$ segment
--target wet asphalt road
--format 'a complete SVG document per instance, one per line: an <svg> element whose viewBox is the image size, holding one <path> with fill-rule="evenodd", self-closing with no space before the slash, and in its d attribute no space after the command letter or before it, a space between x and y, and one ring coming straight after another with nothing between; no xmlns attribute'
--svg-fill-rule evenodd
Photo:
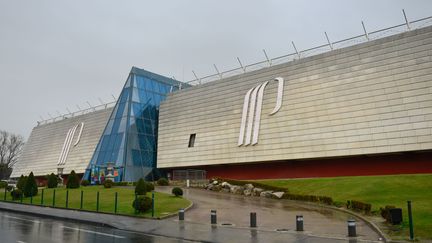
<svg viewBox="0 0 432 243"><path fill-rule="evenodd" d="M58 220L8 212L0 211L0 243L72 243L95 243L99 242L108 243L133 243L144 242L165 243L184 242L186 241L158 236L147 235L119 230L107 227Z"/></svg>

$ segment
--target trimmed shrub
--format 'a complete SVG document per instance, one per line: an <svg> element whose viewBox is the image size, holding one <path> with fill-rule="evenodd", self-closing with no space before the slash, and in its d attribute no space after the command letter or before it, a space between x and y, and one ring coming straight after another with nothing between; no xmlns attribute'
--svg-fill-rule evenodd
<svg viewBox="0 0 432 243"><path fill-rule="evenodd" d="M146 182L146 187L148 192L149 190L149 192L154 190L155 188L153 183L151 182Z"/></svg>
<svg viewBox="0 0 432 243"><path fill-rule="evenodd" d="M11 195L13 200L17 200L21 198L23 195L22 190L21 190L17 188L11 191Z"/></svg>
<svg viewBox="0 0 432 243"><path fill-rule="evenodd" d="M58 180L57 176L53 173L51 173L51 174L47 176L47 187L50 188L57 188L58 184Z"/></svg>
<svg viewBox="0 0 432 243"><path fill-rule="evenodd" d="M352 201L347 201L347 208L352 209L358 211L362 211L366 214L370 214L372 206L371 204L362 202L361 201L351 200Z"/></svg>
<svg viewBox="0 0 432 243"><path fill-rule="evenodd" d="M82 180L81 183L82 186L89 186L90 185L90 181L88 180Z"/></svg>
<svg viewBox="0 0 432 243"><path fill-rule="evenodd" d="M18 181L16 187L22 191L23 191L24 187L26 183L27 176L21 175L21 176Z"/></svg>
<svg viewBox="0 0 432 243"><path fill-rule="evenodd" d="M74 170L72 170L68 177L66 187L71 189L75 188L79 188L80 186L80 182L79 184L80 179L79 178L76 174Z"/></svg>
<svg viewBox="0 0 432 243"><path fill-rule="evenodd" d="M172 195L173 193L176 197L181 196L183 195L183 191L182 189L178 187L174 187L172 190Z"/></svg>
<svg viewBox="0 0 432 243"><path fill-rule="evenodd" d="M114 182L111 180L105 180L103 184L104 186L104 188L110 188L114 186Z"/></svg>
<svg viewBox="0 0 432 243"><path fill-rule="evenodd" d="M136 210L141 213L145 212L152 208L152 199L148 197L144 196L140 196L135 200L133 202L132 207Z"/></svg>
<svg viewBox="0 0 432 243"><path fill-rule="evenodd" d="M160 186L167 186L169 185L169 181L165 178L160 178L157 180L157 184Z"/></svg>
<svg viewBox="0 0 432 243"><path fill-rule="evenodd" d="M14 189L14 187L10 185L9 184L6 188L7 191L10 192Z"/></svg>
<svg viewBox="0 0 432 243"><path fill-rule="evenodd" d="M36 181L34 177L34 176L33 172L31 172L25 182L24 188L23 192L25 197L36 196L38 192L38 189Z"/></svg>
<svg viewBox="0 0 432 243"><path fill-rule="evenodd" d="M5 181L0 181L0 188L4 188L7 187L8 183Z"/></svg>
<svg viewBox="0 0 432 243"><path fill-rule="evenodd" d="M142 177L141 180L140 178L136 184L135 191L135 193L138 195L145 195L147 191L147 184Z"/></svg>
<svg viewBox="0 0 432 243"><path fill-rule="evenodd" d="M383 208L380 208L380 213L383 218L387 220L386 221L390 223L391 221L390 213L390 209L392 209L396 208L395 206L391 205L387 205Z"/></svg>

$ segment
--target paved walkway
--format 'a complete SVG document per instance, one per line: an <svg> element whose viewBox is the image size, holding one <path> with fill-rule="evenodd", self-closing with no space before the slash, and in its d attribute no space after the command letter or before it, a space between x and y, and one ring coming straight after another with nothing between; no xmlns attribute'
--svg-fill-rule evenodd
<svg viewBox="0 0 432 243"><path fill-rule="evenodd" d="M303 215L304 219L304 233L326 237L337 238L343 238L347 237L347 219L355 218L356 222L357 238L367 240L378 240L380 236L367 224L362 220L346 213L326 207L311 203L307 203L288 200L280 200L257 197L246 197L234 194L197 189L184 189L184 196L194 202L194 206L186 212L185 222L199 222L205 224L210 224L210 212L212 209L217 210L217 214L218 224L231 224L236 227L248 228L250 224L250 212L257 212L258 230L273 231L280 229L287 229L294 232L296 228L296 215ZM157 190L163 192L170 193L171 187L158 187Z"/></svg>
<svg viewBox="0 0 432 243"><path fill-rule="evenodd" d="M162 220L154 220L107 214L102 214L72 210L0 202L0 210L9 210L65 219L84 221L90 223L102 223L119 229L146 233L153 235L161 235L178 239L206 242L340 242L372 242L377 240L379 236L362 222L358 220L357 230L359 235L355 240L346 238L347 231L346 220L349 216L339 212L309 205L293 204L287 201L258 198L246 198L236 195L216 193L195 189L185 189L185 197L195 200L193 207L186 212L186 222L179 222L176 216ZM297 233L294 226L296 214L303 214L305 218L305 232ZM258 229L249 229L249 215L250 211L256 211L258 216ZM210 209L218 209L218 226L210 226ZM234 226L221 226L220 224L227 222L234 224ZM277 228L287 229L287 232L276 232ZM157 190L165 191L171 188L162 188Z"/></svg>

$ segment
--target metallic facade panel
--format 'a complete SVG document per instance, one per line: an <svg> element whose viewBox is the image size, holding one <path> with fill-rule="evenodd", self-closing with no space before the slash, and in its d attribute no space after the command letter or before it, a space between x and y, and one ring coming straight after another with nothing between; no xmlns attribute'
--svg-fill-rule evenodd
<svg viewBox="0 0 432 243"><path fill-rule="evenodd" d="M34 128L25 146L22 154L14 168L11 177L13 178L33 172L35 176L44 176L51 173L57 174L57 167L59 163L64 169L64 173L67 174L73 169L77 173L83 173L89 162L109 117L112 111L112 107L108 109L85 114L44 125L40 125Z"/></svg>
<svg viewBox="0 0 432 243"><path fill-rule="evenodd" d="M273 161L389 153L409 151L432 150L432 52L432 26L400 34L325 53L215 81L170 94L165 102L162 102L159 115L157 165L161 168ZM269 81L263 93L262 113L260 117L259 142L252 146L245 146L253 137L253 122L256 117L256 106L258 90L256 88L245 96L251 89ZM187 148L189 135L196 133L195 148ZM273 82L278 76L285 82ZM283 91L278 87L283 84Z"/></svg>

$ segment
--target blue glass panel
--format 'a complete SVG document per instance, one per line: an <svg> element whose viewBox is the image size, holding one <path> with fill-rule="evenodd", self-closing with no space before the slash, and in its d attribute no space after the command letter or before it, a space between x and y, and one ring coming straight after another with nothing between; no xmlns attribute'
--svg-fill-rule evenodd
<svg viewBox="0 0 432 243"><path fill-rule="evenodd" d="M101 146L101 151L107 151L108 149L108 148L110 137L109 135L104 135L102 139Z"/></svg>
<svg viewBox="0 0 432 243"><path fill-rule="evenodd" d="M140 117L142 112L142 105L139 103L133 102L132 105L132 112L131 114L136 117Z"/></svg>
<svg viewBox="0 0 432 243"><path fill-rule="evenodd" d="M132 91L132 101L135 102L140 102L139 91L137 88L133 88Z"/></svg>
<svg viewBox="0 0 432 243"><path fill-rule="evenodd" d="M153 87L152 82L150 79L146 78L143 79L145 79L144 81L145 89L148 91L153 91Z"/></svg>
<svg viewBox="0 0 432 243"><path fill-rule="evenodd" d="M124 110L126 106L126 102L121 102L123 103L119 103L118 108L116 113L115 118L119 118L123 116Z"/></svg>
<svg viewBox="0 0 432 243"><path fill-rule="evenodd" d="M151 125L151 121L149 120L144 120L144 133L152 135L153 134L153 130Z"/></svg>
<svg viewBox="0 0 432 243"><path fill-rule="evenodd" d="M135 76L137 77L137 86L138 88L143 90L144 88L145 90L145 81L144 77L139 76Z"/></svg>
<svg viewBox="0 0 432 243"><path fill-rule="evenodd" d="M103 160L105 156L105 152L99 152L98 159L97 160L97 164L102 164L103 162Z"/></svg>
<svg viewBox="0 0 432 243"><path fill-rule="evenodd" d="M141 158L140 151L135 149L132 149L132 164L135 166L141 166L142 163Z"/></svg>
<svg viewBox="0 0 432 243"><path fill-rule="evenodd" d="M120 99L120 103L122 102L126 102L128 100L129 96L129 88L125 89L124 89L121 95Z"/></svg>

